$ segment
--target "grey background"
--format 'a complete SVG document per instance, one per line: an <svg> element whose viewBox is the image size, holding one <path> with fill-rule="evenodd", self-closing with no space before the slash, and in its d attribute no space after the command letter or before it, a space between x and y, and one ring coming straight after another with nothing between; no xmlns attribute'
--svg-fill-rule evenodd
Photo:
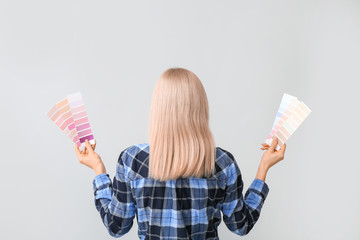
<svg viewBox="0 0 360 240"><path fill-rule="evenodd" d="M158 77L167 67L187 67L199 76L207 92L210 106L210 123L217 144L233 153L241 169L246 190L255 175L262 152L259 148L269 132L283 93L295 95L314 111L289 141L284 161L270 169L267 180L270 190L259 220L246 239L360 239L360 202L358 141L359 127L360 5L360 1L291 1L287 0L259 1L9 1L0 0L0 96L1 122L0 126L1 170L0 239L111 239L106 230L94 205L92 187L93 171L78 163L72 143L47 117L46 113L53 104L67 95L78 91L82 92L94 133L98 143L97 150L106 165L109 174L113 178L118 155L123 149L133 144L147 142L148 118L152 91ZM221 223L219 230L220 239L233 239L237 237ZM123 239L137 239L137 223Z"/></svg>

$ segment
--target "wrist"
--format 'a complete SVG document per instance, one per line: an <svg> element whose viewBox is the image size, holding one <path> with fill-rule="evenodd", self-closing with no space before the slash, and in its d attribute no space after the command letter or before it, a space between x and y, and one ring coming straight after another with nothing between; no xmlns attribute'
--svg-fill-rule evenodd
<svg viewBox="0 0 360 240"><path fill-rule="evenodd" d="M267 172L270 168L269 164L263 163L265 162L260 162L259 167L258 165L258 169L259 169L263 170Z"/></svg>
<svg viewBox="0 0 360 240"><path fill-rule="evenodd" d="M259 179L265 182L267 172L269 168L266 164L260 163L258 167L257 173L256 175L256 179Z"/></svg>
<svg viewBox="0 0 360 240"><path fill-rule="evenodd" d="M100 164L92 169L94 170L96 175L102 174L107 172L106 171L105 167L103 163Z"/></svg>

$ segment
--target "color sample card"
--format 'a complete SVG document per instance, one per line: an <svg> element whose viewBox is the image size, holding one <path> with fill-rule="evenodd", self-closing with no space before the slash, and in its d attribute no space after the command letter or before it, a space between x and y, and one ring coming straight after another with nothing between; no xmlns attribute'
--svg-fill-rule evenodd
<svg viewBox="0 0 360 240"><path fill-rule="evenodd" d="M61 130L79 146L80 151L85 150L85 140L87 139L91 145L95 143L94 137L92 132L85 107L83 101L82 96L80 92L68 96L64 99L60 101L51 108L47 115Z"/></svg>
<svg viewBox="0 0 360 240"><path fill-rule="evenodd" d="M80 92L67 96L69 101L70 107L74 121L76 130L77 130L82 149L83 148L85 147L85 141L86 139L91 143L89 144L94 144L95 142L93 134L90 125L85 107L83 102L81 93Z"/></svg>
<svg viewBox="0 0 360 240"><path fill-rule="evenodd" d="M269 142L280 127L281 127L288 118L290 116L291 116L299 104L300 103L297 99L296 97L291 96L287 94L284 94L283 100L281 104L280 105L279 109L272 127L272 130L267 139L268 139Z"/></svg>
<svg viewBox="0 0 360 240"><path fill-rule="evenodd" d="M61 101L51 108L51 109L47 114L50 119L63 131L64 131L67 136L71 139L80 147L80 144L79 139L77 135L77 130L76 132L75 126L71 117L71 112L69 108L65 107L64 106L62 102L64 101Z"/></svg>
<svg viewBox="0 0 360 240"><path fill-rule="evenodd" d="M278 139L278 144L275 149L279 150L282 145L286 142L295 131L308 116L312 111L302 102L301 102L295 97L288 94L284 93L283 97L274 121L271 131L269 135L265 141L270 146L275 135Z"/></svg>

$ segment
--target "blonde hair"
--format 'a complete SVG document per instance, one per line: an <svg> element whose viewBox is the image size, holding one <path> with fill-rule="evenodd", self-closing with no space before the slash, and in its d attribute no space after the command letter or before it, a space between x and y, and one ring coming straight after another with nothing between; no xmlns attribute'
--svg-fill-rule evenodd
<svg viewBox="0 0 360 240"><path fill-rule="evenodd" d="M155 179L164 181L181 177L208 177L215 172L215 160L216 152L214 138L210 130L209 123L209 110L207 96L204 88L199 78L192 72L183 68L169 68L161 74L156 84L153 92L150 112L149 133L149 146L150 150L149 159L149 176Z"/></svg>

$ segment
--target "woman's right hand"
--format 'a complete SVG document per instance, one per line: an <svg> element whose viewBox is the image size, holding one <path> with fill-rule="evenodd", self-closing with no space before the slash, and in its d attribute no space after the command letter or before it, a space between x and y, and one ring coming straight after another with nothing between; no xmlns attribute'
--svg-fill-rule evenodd
<svg viewBox="0 0 360 240"><path fill-rule="evenodd" d="M268 169L280 161L284 159L285 150L286 148L286 144L283 144L279 150L278 151L274 150L278 143L278 139L275 137L272 142L271 146L270 146L267 144L261 144L263 145L262 150L266 150L262 156L261 161L261 165L266 166L264 167Z"/></svg>

